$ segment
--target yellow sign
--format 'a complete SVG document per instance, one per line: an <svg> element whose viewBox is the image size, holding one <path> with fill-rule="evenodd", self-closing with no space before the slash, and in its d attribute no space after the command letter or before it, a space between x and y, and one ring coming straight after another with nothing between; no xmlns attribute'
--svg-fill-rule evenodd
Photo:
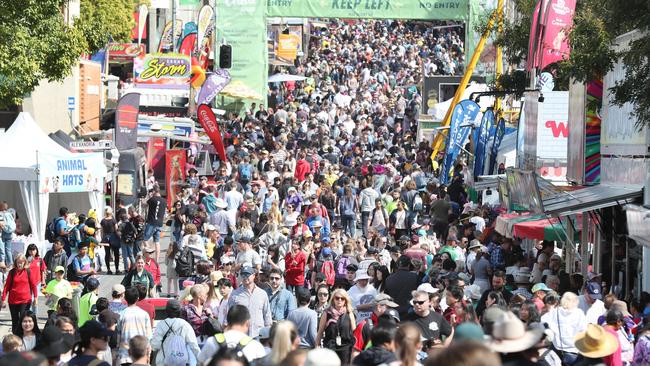
<svg viewBox="0 0 650 366"><path fill-rule="evenodd" d="M133 195L133 176L130 174L119 174L117 178L117 193L127 195Z"/></svg>
<svg viewBox="0 0 650 366"><path fill-rule="evenodd" d="M299 40L297 35L292 34L280 34L278 42L278 48L276 53L277 57L282 59L294 61L296 57L299 44Z"/></svg>

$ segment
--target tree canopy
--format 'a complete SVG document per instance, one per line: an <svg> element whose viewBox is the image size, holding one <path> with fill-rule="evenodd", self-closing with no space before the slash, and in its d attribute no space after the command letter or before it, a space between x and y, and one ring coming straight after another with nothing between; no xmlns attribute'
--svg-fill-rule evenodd
<svg viewBox="0 0 650 366"><path fill-rule="evenodd" d="M647 59L650 52L650 14L650 3L646 0L630 0L623 2L616 0L582 0L577 2L574 24L569 33L569 43L571 47L571 53L569 58L547 67L547 71L552 72L556 79L556 85L567 87L570 77L582 82L603 77L619 59L625 63L625 78L612 88L614 96L613 102L620 105L630 102L634 104L634 116L638 121L639 127L650 124L650 66ZM503 31L495 39L495 44L500 45L504 48L504 56L508 63L515 66L499 80L500 87L506 89L522 89L528 87L528 82L516 69L522 67L527 55L528 42L533 13L536 0L513 0L518 15L512 20L504 21ZM640 30L641 36L630 44L629 49L616 53L612 47L617 36L633 30ZM483 22L479 27L479 32L484 29L487 22Z"/></svg>
<svg viewBox="0 0 650 366"><path fill-rule="evenodd" d="M111 36L116 41L129 41L133 22L133 13L136 7L136 0L81 0L81 18L76 20L74 26L68 26L64 21L62 10L67 1L61 0L5 0L0 3L0 108L7 108L21 103L23 98L33 91L41 80L60 81L70 74L72 66L76 64L82 54L92 53L103 47Z"/></svg>

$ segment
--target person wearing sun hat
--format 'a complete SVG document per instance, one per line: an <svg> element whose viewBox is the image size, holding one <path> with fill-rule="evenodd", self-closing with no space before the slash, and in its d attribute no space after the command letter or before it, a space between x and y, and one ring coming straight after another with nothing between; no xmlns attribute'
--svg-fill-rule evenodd
<svg viewBox="0 0 650 366"><path fill-rule="evenodd" d="M545 305L544 302L544 298L546 294L553 291L543 283L537 283L532 287L531 291L533 295L532 299L536 306L538 311L541 313Z"/></svg>
<svg viewBox="0 0 650 366"><path fill-rule="evenodd" d="M601 326L594 324L588 324L586 331L578 333L574 339L574 344L581 357L572 365L576 366L597 365L602 365L605 360L611 357L617 352L620 361L620 346L617 337L613 334L608 332Z"/></svg>
<svg viewBox="0 0 650 366"><path fill-rule="evenodd" d="M489 348L501 355L502 363L504 366L509 365L527 365L531 364L523 352L536 346L542 338L544 334L543 330L538 328L527 330L525 325L513 312L507 311L500 315L492 325L491 339L487 343Z"/></svg>
<svg viewBox="0 0 650 366"><path fill-rule="evenodd" d="M365 270L358 270L355 275L354 281L355 285L351 287L348 291L353 306L358 313L358 322L370 318L373 306L373 300L377 294L377 292L373 285L368 282L371 278Z"/></svg>

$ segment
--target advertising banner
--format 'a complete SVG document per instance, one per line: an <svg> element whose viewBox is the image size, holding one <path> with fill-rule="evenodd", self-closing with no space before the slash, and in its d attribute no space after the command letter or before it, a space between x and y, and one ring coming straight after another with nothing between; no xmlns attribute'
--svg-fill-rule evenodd
<svg viewBox="0 0 650 366"><path fill-rule="evenodd" d="M293 64L293 59L286 59L280 56L278 53L280 45L280 35L283 35L283 31L288 30L289 35L294 37L288 42L298 42L295 44L296 54L300 56L299 52L304 52L303 43L303 25L297 25L273 24L268 26L267 36L268 42L269 62L273 65L280 65ZM282 45L283 49L286 45L286 44Z"/></svg>
<svg viewBox="0 0 650 366"><path fill-rule="evenodd" d="M218 40L225 39L232 47L232 67L230 71L233 81L239 81L263 96L267 94L268 61L267 48L267 26L265 14L266 10L266 1L250 1L216 0L216 7L220 21L216 23Z"/></svg>
<svg viewBox="0 0 650 366"><path fill-rule="evenodd" d="M172 24L169 20L165 25L161 34L158 50L159 53L172 52L174 51L172 34ZM183 24L182 20L176 20L175 31L175 39L178 41L181 37L183 29Z"/></svg>
<svg viewBox="0 0 650 366"><path fill-rule="evenodd" d="M167 150L165 153L165 177L167 196L167 200L168 208L172 208L173 202L177 200L184 184L186 172L185 170L186 164L186 154L185 150Z"/></svg>
<svg viewBox="0 0 650 366"><path fill-rule="evenodd" d="M137 34L138 44L141 44L142 37L146 37L145 28L146 30L146 22L148 15L148 9L147 5L143 4L140 4L138 8L138 19L137 23L138 32Z"/></svg>
<svg viewBox="0 0 650 366"><path fill-rule="evenodd" d="M138 114L140 102L140 93L128 93L120 98L116 109L114 134L115 146L118 150L127 150L137 147L137 134Z"/></svg>
<svg viewBox="0 0 650 366"><path fill-rule="evenodd" d="M204 5L199 12L197 19L197 30L198 36L197 34L198 45L201 45L206 34L209 26L213 21L214 9L209 5Z"/></svg>
<svg viewBox="0 0 650 366"><path fill-rule="evenodd" d="M227 157L225 151L225 149L215 116L212 110L209 106L205 104L201 104L198 108L197 113L198 120L215 147L217 153L222 161L227 161Z"/></svg>
<svg viewBox="0 0 650 366"><path fill-rule="evenodd" d="M103 190L104 179L106 175L106 169L102 153L78 153L62 156L38 153L39 171L39 193L61 193L84 192L90 192Z"/></svg>
<svg viewBox="0 0 650 366"><path fill-rule="evenodd" d="M505 122L503 118L501 118L496 125L495 136L491 148L489 166L488 174L494 174L496 162L497 158L498 150L505 134Z"/></svg>
<svg viewBox="0 0 650 366"><path fill-rule="evenodd" d="M191 62L189 56L180 54L163 54L158 53L154 54L147 54L134 58L134 77L135 84L139 87L177 89L184 89L188 88L191 71Z"/></svg>
<svg viewBox="0 0 650 366"><path fill-rule="evenodd" d="M541 38L539 33L540 31L540 20L542 16L541 12L545 9L545 0L538 0L533 13L531 26L530 31L528 50L527 65L527 70L533 69L536 65L538 40Z"/></svg>
<svg viewBox="0 0 650 366"><path fill-rule="evenodd" d="M602 122L601 115L601 110L603 99L603 84L602 80L592 80L587 85L587 89L585 117L585 148L584 153L585 157L585 169L584 176L585 184L591 185L600 183L601 147L600 141L601 137L601 126Z"/></svg>
<svg viewBox="0 0 650 366"><path fill-rule="evenodd" d="M165 158L166 146L165 139L161 137L151 137L147 143L147 162L149 167L154 170L154 175L158 177L163 176L165 172L165 164L164 166Z"/></svg>
<svg viewBox="0 0 650 366"><path fill-rule="evenodd" d="M281 60L292 61L296 59L299 45L299 40L297 36L292 34L280 34L279 37L276 54L276 57Z"/></svg>
<svg viewBox="0 0 650 366"><path fill-rule="evenodd" d="M451 117L450 128L448 132L446 151L443 163L443 169L440 178L442 184L449 184L449 176L454 162L459 154L461 149L471 130L471 128L480 113L480 106L473 101L469 100L462 100L455 106Z"/></svg>
<svg viewBox="0 0 650 366"><path fill-rule="evenodd" d="M129 61L135 57L141 54L145 53L145 44L119 43L109 43L107 46L109 58L110 61L114 61L118 62Z"/></svg>
<svg viewBox="0 0 650 366"><path fill-rule="evenodd" d="M386 19L411 19L418 20L429 19L452 20L462 20L467 18L469 10L469 0L340 0L318 1L280 0L268 0L268 17L333 18L363 18ZM227 3L236 3L238 1L226 0Z"/></svg>
<svg viewBox="0 0 650 366"><path fill-rule="evenodd" d="M197 33L190 33L184 37L180 45L179 49L179 53L191 57L196 47L197 42Z"/></svg>
<svg viewBox="0 0 650 366"><path fill-rule="evenodd" d="M200 91L198 95L197 105L205 104L209 105L219 92L229 83L231 79L230 75L228 71L224 69L218 69L208 76L206 80L202 86Z"/></svg>
<svg viewBox="0 0 650 366"><path fill-rule="evenodd" d="M495 116L492 108L488 108L483 115L481 122L480 127L474 131L473 140L475 148L474 171L474 176L475 178L483 174L486 155L486 150L488 139L488 130L495 124Z"/></svg>
<svg viewBox="0 0 650 366"><path fill-rule="evenodd" d="M569 30L572 26L574 13L576 4L576 0L550 0L547 5L544 14L544 29L541 47L538 51L539 63L539 68L543 69L548 65L568 57L570 50L568 39Z"/></svg>

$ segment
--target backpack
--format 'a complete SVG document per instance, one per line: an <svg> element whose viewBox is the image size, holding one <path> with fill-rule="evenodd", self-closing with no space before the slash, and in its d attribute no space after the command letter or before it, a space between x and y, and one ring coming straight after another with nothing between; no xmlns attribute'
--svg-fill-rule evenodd
<svg viewBox="0 0 650 366"><path fill-rule="evenodd" d="M187 245L183 250L177 253L175 259L175 269L179 277L189 277L193 275L194 269L194 256L192 252Z"/></svg>
<svg viewBox="0 0 650 366"><path fill-rule="evenodd" d="M71 282L74 281L74 282L78 282L79 281L79 277L78 277L74 268L74 265L75 261L78 261L78 256L75 256L72 261L68 264L66 272L66 279ZM79 261L79 265L81 266L81 264Z"/></svg>
<svg viewBox="0 0 650 366"><path fill-rule="evenodd" d="M219 348L224 347L232 349L237 353L243 352L243 349L254 339L247 336L242 337L238 343L233 347L228 345L226 341L224 333L219 333L214 335L216 341Z"/></svg>
<svg viewBox="0 0 650 366"><path fill-rule="evenodd" d="M239 168L240 178L243 180L250 181L252 177L251 165L249 164L241 164Z"/></svg>
<svg viewBox="0 0 650 366"><path fill-rule="evenodd" d="M85 241L87 236L85 232L85 225L83 224L79 224L73 228L70 234L70 236L71 240L75 247L78 247L79 244Z"/></svg>
<svg viewBox="0 0 650 366"><path fill-rule="evenodd" d="M319 268L319 272L324 274L326 279L326 284L330 286L333 286L335 281L336 275L333 262L329 260L324 260Z"/></svg>
<svg viewBox="0 0 650 366"><path fill-rule="evenodd" d="M350 258L346 256L341 256L341 258L337 261L336 266L335 278L338 279L345 279L347 278L347 274L348 272L346 267L350 264Z"/></svg>
<svg viewBox="0 0 650 366"><path fill-rule="evenodd" d="M15 231L16 227L15 221L13 215L9 212L7 212L4 216L3 220L4 222L4 226L2 229L3 232L7 234L11 234Z"/></svg>
<svg viewBox="0 0 650 366"><path fill-rule="evenodd" d="M164 364L168 366L186 366L189 362L189 355L184 338L174 332L169 324L165 320L165 324L168 325L168 330L164 335L161 342ZM169 336L170 331L171 335Z"/></svg>
<svg viewBox="0 0 650 366"><path fill-rule="evenodd" d="M57 231L56 228L58 224L59 220L65 220L61 217L56 217L52 222L47 225L45 233L45 239L49 241L50 242L54 242L55 239L59 236Z"/></svg>

